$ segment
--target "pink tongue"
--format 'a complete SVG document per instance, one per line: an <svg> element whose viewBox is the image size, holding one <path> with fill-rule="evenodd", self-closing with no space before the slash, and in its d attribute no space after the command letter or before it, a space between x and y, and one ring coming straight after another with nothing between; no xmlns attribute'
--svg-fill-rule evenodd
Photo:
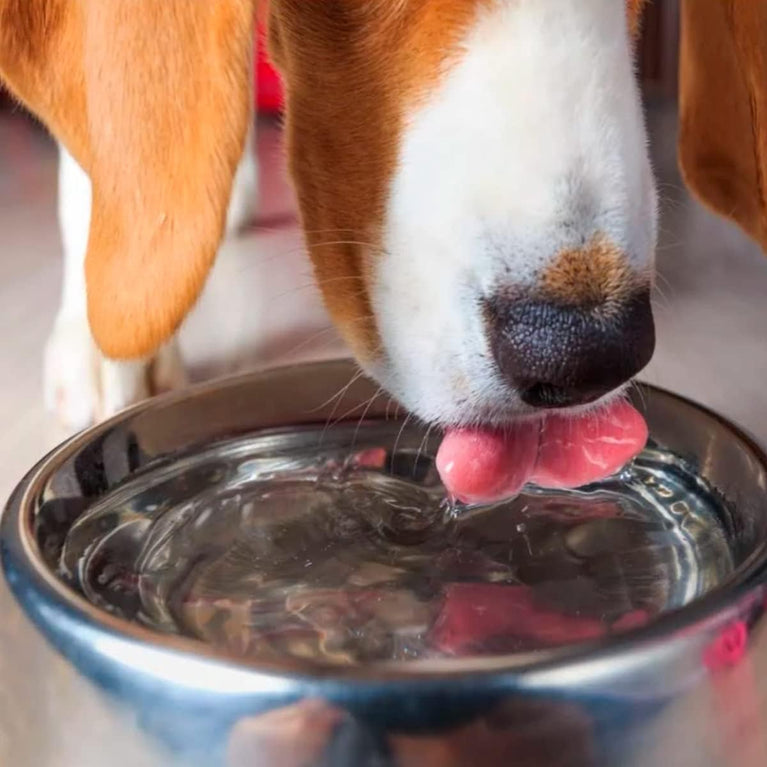
<svg viewBox="0 0 767 767"><path fill-rule="evenodd" d="M437 454L437 467L447 490L463 502L488 502L515 495L528 482L550 488L578 487L612 475L643 449L649 434L644 419L631 405L622 401L616 401L603 410L579 417L558 415L551 415L539 421L523 422L508 431L501 432L488 429L457 429L447 431Z"/></svg>

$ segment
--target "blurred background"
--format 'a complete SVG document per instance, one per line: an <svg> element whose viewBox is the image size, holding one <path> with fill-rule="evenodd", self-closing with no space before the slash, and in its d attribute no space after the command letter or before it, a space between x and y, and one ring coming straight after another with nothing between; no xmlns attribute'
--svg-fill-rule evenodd
<svg viewBox="0 0 767 767"><path fill-rule="evenodd" d="M678 10L673 0L657 0L649 6L637 60L646 100L652 148L662 201L656 306L658 350L643 378L681 392L718 410L767 441L767 312L763 306L767 292L767 258L731 224L708 213L685 192L676 165L676 89ZM261 111L257 139L261 168L261 202L250 230L225 242L203 297L181 331L182 347L193 379L199 380L282 361L341 354L343 349L320 304L296 224L294 201L285 177L279 120L274 111L279 99L268 69L260 66ZM60 237L56 213L57 153L53 141L19 108L0 95L0 419L6 434L0 445L0 498L4 499L27 468L64 435L42 406L42 351L58 305L62 266Z"/></svg>

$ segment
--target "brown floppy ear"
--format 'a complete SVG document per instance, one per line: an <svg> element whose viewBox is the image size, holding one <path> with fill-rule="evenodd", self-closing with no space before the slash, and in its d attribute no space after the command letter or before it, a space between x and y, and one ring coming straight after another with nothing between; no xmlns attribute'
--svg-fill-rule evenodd
<svg viewBox="0 0 767 767"><path fill-rule="evenodd" d="M767 3L750 0L683 0L681 24L682 34L680 57L680 129L679 150L680 164L686 183L701 200L716 212L733 219L767 251Z"/></svg>
<svg viewBox="0 0 767 767"><path fill-rule="evenodd" d="M89 321L97 342L106 355L123 358L149 355L175 331L204 285L222 235L233 176L243 148L249 116L254 0L0 0L0 79L64 142L91 178L93 193L91 227L86 264Z"/></svg>

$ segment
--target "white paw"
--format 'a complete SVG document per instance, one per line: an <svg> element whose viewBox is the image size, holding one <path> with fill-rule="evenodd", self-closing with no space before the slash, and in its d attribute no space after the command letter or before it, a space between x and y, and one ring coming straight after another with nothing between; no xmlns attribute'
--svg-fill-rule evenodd
<svg viewBox="0 0 767 767"><path fill-rule="evenodd" d="M76 320L58 320L46 346L44 358L44 394L46 407L67 430L80 430L152 395L183 386L186 380L183 364L175 338L151 360L143 361L119 362L107 359L99 352L92 339L86 321Z"/></svg>

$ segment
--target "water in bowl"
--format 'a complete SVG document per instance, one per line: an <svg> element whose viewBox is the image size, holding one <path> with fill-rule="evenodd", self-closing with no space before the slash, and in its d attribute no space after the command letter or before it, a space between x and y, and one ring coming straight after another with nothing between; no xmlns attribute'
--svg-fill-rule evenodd
<svg viewBox="0 0 767 767"><path fill-rule="evenodd" d="M233 656L268 659L292 657L323 665L348 665L517 653L587 641L632 629L713 589L733 572L733 562L724 529L724 501L680 459L652 445L618 476L577 491L544 491L532 488L513 500L484 507L460 508L448 503L433 463L435 444L417 427L402 429L399 423L374 422L357 426L256 434L146 469L91 508L71 528L60 557L60 574L100 608L155 629L200 639Z"/></svg>

